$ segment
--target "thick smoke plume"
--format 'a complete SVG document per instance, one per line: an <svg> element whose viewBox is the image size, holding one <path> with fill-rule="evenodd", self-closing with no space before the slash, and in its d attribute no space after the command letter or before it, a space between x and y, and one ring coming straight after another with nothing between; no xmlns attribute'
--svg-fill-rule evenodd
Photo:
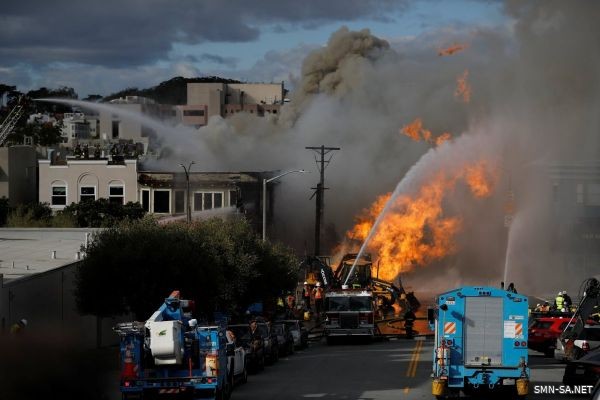
<svg viewBox="0 0 600 400"><path fill-rule="evenodd" d="M555 242L555 221L562 216L553 214L551 186L547 172L550 165L598 158L600 34L596 16L600 14L600 3L584 1L508 1L505 5L506 23L500 26L445 27L394 43L374 37L368 30L353 32L343 28L333 34L328 44L307 57L291 103L285 107L279 119L262 119L240 114L229 119L213 118L201 130L168 130L162 141L173 149L173 159L162 160L155 167L173 169L183 160L195 160L203 170L284 170L314 166L313 154L303 147L323 145L340 147L326 169L325 217L328 246L334 246L353 224L353 217L384 193L392 191L402 179L409 179L411 188L420 186L438 169L448 169L476 154L484 156L500 170L494 194L485 201L474 200L458 189L444 199L444 213L462 216L462 232L456 237L457 253L447 259L418 269L406 277L416 285L435 284L440 290L465 282L498 284L508 264L508 279L525 289L546 292L575 287L583 277L570 278L565 262L550 251ZM290 175L279 182L273 235L309 254L312 250L314 203L308 200L319 174ZM432 132L450 132L454 139L433 150L427 142L416 143L398 131L417 118ZM504 208L510 189L515 194L516 214L510 231L504 227ZM455 101L456 79L468 72L469 102ZM450 43L464 43L462 50L440 57L439 48ZM546 279L532 279L543 274Z"/></svg>

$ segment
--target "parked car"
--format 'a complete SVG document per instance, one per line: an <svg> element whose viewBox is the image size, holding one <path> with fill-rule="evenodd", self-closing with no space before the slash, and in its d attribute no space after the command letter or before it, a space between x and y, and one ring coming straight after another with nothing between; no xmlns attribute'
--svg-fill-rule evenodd
<svg viewBox="0 0 600 400"><path fill-rule="evenodd" d="M272 331L277 335L279 349L279 355L290 355L294 353L294 339L291 331L289 327L283 323L276 323L272 324Z"/></svg>
<svg viewBox="0 0 600 400"><path fill-rule="evenodd" d="M600 348L581 357L580 359L568 362L563 377L563 383L567 385L595 385L600 379Z"/></svg>
<svg viewBox="0 0 600 400"><path fill-rule="evenodd" d="M582 357L591 351L595 350L600 348L600 325L586 325L584 329L580 335L574 341L573 357L571 358L576 360Z"/></svg>
<svg viewBox="0 0 600 400"><path fill-rule="evenodd" d="M235 324L233 325L229 325L228 329L232 331L235 336L237 341L246 351L246 362L248 369L254 372L264 369L265 361L264 343L262 338L252 340L252 337L249 326L245 324Z"/></svg>
<svg viewBox="0 0 600 400"><path fill-rule="evenodd" d="M262 322L257 324L257 328L259 332L263 339L264 347L265 360L270 364L275 363L279 358L279 349L277 336L271 330L267 323Z"/></svg>
<svg viewBox="0 0 600 400"><path fill-rule="evenodd" d="M228 366L228 377L230 381L230 388L233 388L236 382L247 383L246 351L231 329L226 330Z"/></svg>
<svg viewBox="0 0 600 400"><path fill-rule="evenodd" d="M528 347L533 350L543 352L548 357L553 357L557 340L563 331L567 328L570 318L562 317L541 317L536 319L535 319L528 329Z"/></svg>
<svg viewBox="0 0 600 400"><path fill-rule="evenodd" d="M304 348L308 347L308 332L301 321L297 320L286 320L282 321L289 328L292 334L294 340L294 344L295 348Z"/></svg>

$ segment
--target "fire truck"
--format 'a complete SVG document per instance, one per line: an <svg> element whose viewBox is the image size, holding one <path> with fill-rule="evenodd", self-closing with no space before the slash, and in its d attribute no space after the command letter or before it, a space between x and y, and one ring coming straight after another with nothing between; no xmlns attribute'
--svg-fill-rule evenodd
<svg viewBox="0 0 600 400"><path fill-rule="evenodd" d="M320 266L317 276L322 278L322 282L326 289L324 306L325 314L324 334L329 344L337 338L353 336L367 338L391 333L395 335L405 334L405 326L404 316L407 311L413 311L418 308L419 303L412 293L406 293L402 287L379 279L370 255L349 253L344 256L334 273L327 269L324 263ZM393 326L399 323L401 327Z"/></svg>
<svg viewBox="0 0 600 400"><path fill-rule="evenodd" d="M435 307L428 310L428 318L435 335L433 358L433 373L432 394L441 399L448 397L457 397L462 390L465 394L508 391L507 398L514 394L523 398L528 392L529 378L527 337L528 317L528 298L515 292L493 287L466 286L443 293L437 297Z"/></svg>

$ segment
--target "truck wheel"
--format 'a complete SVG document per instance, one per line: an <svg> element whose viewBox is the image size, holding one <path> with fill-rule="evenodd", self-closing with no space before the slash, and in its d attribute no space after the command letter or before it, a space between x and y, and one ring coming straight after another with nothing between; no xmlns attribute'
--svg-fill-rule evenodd
<svg viewBox="0 0 600 400"><path fill-rule="evenodd" d="M231 389L229 383L230 382L225 381L222 388L221 389L217 389L216 394L216 400L229 400L231 395Z"/></svg>
<svg viewBox="0 0 600 400"><path fill-rule="evenodd" d="M248 373L246 365L244 365L244 368L241 375L240 382L243 384L247 383L248 377Z"/></svg>

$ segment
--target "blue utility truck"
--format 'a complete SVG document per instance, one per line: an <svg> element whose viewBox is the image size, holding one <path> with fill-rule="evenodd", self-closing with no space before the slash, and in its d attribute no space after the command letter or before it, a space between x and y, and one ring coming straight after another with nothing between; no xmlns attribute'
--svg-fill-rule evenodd
<svg viewBox="0 0 600 400"><path fill-rule="evenodd" d="M432 393L439 399L458 396L461 390L466 394L506 391L515 396L524 397L528 391L530 372L528 366L527 332L528 324L528 300L526 296L520 295L513 290L509 291L493 287L466 286L443 293L437 297L435 307L428 310L428 319L435 336L433 356Z"/></svg>
<svg viewBox="0 0 600 400"><path fill-rule="evenodd" d="M230 395L232 380L228 377L226 329L224 325L208 326L198 326L196 320L191 318L189 309L193 305L191 301L180 299L179 291L174 291L164 302L162 306L145 322L130 322L118 324L113 330L120 335L121 374L120 379L120 388L123 399L149 398L164 395L176 396L183 395L199 399L227 399Z"/></svg>

